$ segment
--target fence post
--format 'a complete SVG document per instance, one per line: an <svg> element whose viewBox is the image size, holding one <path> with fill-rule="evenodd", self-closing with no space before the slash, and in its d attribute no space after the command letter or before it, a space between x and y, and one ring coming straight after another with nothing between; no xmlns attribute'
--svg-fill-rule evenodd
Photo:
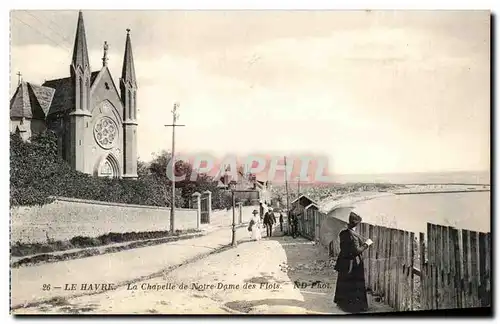
<svg viewBox="0 0 500 324"><path fill-rule="evenodd" d="M449 300L450 296L449 291L449 282L448 278L449 274L449 253L448 238L449 234L447 226L441 226L442 240L442 252L441 259L442 268L441 272L442 280L442 308L445 309L449 308Z"/></svg>
<svg viewBox="0 0 500 324"><path fill-rule="evenodd" d="M458 308L462 308L462 273L461 269L463 262L463 256L460 249L459 232L458 230L453 228L451 231L451 238L452 242L451 247L453 250L454 272L452 274L452 278L454 282L454 290L453 292L455 296L454 303L453 307Z"/></svg>
<svg viewBox="0 0 500 324"><path fill-rule="evenodd" d="M393 304L392 302L393 298L391 289L392 287L392 273L393 245L394 241L393 230L392 228L388 228L387 231L388 240L387 241L387 248L388 246L387 253L387 267L386 271L387 273L387 280L386 284L387 288L387 297L388 303L392 308Z"/></svg>
<svg viewBox="0 0 500 324"><path fill-rule="evenodd" d="M416 247L415 240L416 242L415 233L411 232L410 233L410 252L409 256L410 258L409 263L409 267L408 272L409 270L410 291L411 293L409 297L409 310L412 311L414 310L414 293L413 293L415 289L414 282L414 273L413 271L414 267L415 251ZM422 293L422 288L421 291Z"/></svg>
<svg viewBox="0 0 500 324"><path fill-rule="evenodd" d="M374 259L375 257L374 266L374 273L375 275L373 281L373 288L375 292L379 295L380 295L380 260L382 257L381 258L382 239L380 228L379 226L375 226L374 229L374 242L375 240L374 247Z"/></svg>
<svg viewBox="0 0 500 324"><path fill-rule="evenodd" d="M445 237L447 243L446 244L445 251L447 255L447 279L446 277L447 283L447 295L448 297L447 301L446 308L455 308L457 295L455 289L455 257L453 237L453 227L449 226L448 225L447 234Z"/></svg>
<svg viewBox="0 0 500 324"><path fill-rule="evenodd" d="M375 253L374 249L376 248L375 243L376 245L376 240L374 237L374 226L370 224L368 224L368 238L372 239L373 243L374 242L368 251L368 279L367 286L373 293L374 287L373 288L374 275L373 277L374 270L373 272L374 266L374 251Z"/></svg>
<svg viewBox="0 0 500 324"><path fill-rule="evenodd" d="M426 246L425 235L422 231L419 234L419 240L420 248L419 252L420 270L420 299L421 309L428 309L428 284L429 278L427 270L426 255L427 251L426 250Z"/></svg>
<svg viewBox="0 0 500 324"><path fill-rule="evenodd" d="M383 227L384 244L383 263L383 273L382 271L383 279L383 291L384 299L388 305L388 291L389 279L389 267L390 245L390 229L386 227Z"/></svg>
<svg viewBox="0 0 500 324"><path fill-rule="evenodd" d="M400 266L401 264L401 250L403 242L402 241L403 236L401 234L402 231L396 229L394 230L395 238L393 245L394 246L393 267L392 271L393 275L393 282L394 282L392 290L393 292L394 308L399 311L401 310L400 297L399 291L401 284Z"/></svg>
<svg viewBox="0 0 500 324"><path fill-rule="evenodd" d="M479 257L478 252L479 254L478 243L478 232L473 231L470 232L471 238L470 236L471 252L471 271L470 275L471 279L471 295L472 307L480 307L479 292L479 272L480 274L479 265Z"/></svg>
<svg viewBox="0 0 500 324"><path fill-rule="evenodd" d="M364 260L365 260L364 265L365 269L364 270L365 284L366 286L369 282L369 256L367 259L365 256ZM368 223L361 223L359 227L359 231L362 236L366 238L368 237L367 230ZM366 256L369 252L369 248L365 253Z"/></svg>
<svg viewBox="0 0 500 324"><path fill-rule="evenodd" d="M208 216L209 224L210 222L210 221L212 213L212 195L211 191L207 190L203 193L208 195L207 202Z"/></svg>
<svg viewBox="0 0 500 324"><path fill-rule="evenodd" d="M408 231L400 231L401 241L399 254L400 255L398 263L399 268L398 273L399 276L398 299L400 306L399 311L406 311L408 306L408 296L414 292L409 290L408 273L407 273L409 261L408 263L409 242L409 235Z"/></svg>
<svg viewBox="0 0 500 324"><path fill-rule="evenodd" d="M428 253L429 259L429 267L430 283L428 287L429 289L429 297L430 305L429 309L437 309L436 294L437 296L436 267L436 246L435 225L428 223L428 237L429 255Z"/></svg>
<svg viewBox="0 0 500 324"><path fill-rule="evenodd" d="M239 224L242 224L243 220L242 222L242 207L243 203L241 202L239 202Z"/></svg>
<svg viewBox="0 0 500 324"><path fill-rule="evenodd" d="M197 229L200 229L201 219L201 194L198 192L196 192L192 194L192 195L194 202L193 201L194 206L197 210Z"/></svg>
<svg viewBox="0 0 500 324"><path fill-rule="evenodd" d="M487 279L489 276L488 262L490 249L488 245L488 234L484 233L479 233L479 252L480 258L479 262L480 268L480 295L481 307L485 307L489 306L489 288L487 284Z"/></svg>
<svg viewBox="0 0 500 324"><path fill-rule="evenodd" d="M463 289L462 287L463 304L462 308L468 308L472 306L470 299L470 282L471 262L470 239L470 232L467 230L462 230L462 247L464 271L463 272Z"/></svg>

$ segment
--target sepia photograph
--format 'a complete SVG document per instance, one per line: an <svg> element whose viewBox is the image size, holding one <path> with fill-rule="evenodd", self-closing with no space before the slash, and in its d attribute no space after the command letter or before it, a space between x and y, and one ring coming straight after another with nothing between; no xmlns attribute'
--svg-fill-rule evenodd
<svg viewBox="0 0 500 324"><path fill-rule="evenodd" d="M10 209L10 315L285 315L438 314L446 311L474 315L492 314L491 159L491 47L492 13L486 10L14 10L10 11Z"/></svg>

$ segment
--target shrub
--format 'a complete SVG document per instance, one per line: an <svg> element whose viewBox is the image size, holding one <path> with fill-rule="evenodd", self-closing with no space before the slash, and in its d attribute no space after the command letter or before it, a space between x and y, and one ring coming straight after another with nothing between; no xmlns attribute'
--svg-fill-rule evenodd
<svg viewBox="0 0 500 324"><path fill-rule="evenodd" d="M57 142L55 133L48 131L31 138L29 142L22 141L18 134L11 134L10 141L10 200L11 206L25 206L42 205L51 202L50 196L56 196L121 203L160 206L169 206L171 201L171 189L170 184L154 175L147 175L136 180L98 178L73 170L57 153ZM176 205L182 206L184 202L180 190L176 190Z"/></svg>
<svg viewBox="0 0 500 324"><path fill-rule="evenodd" d="M56 196L121 203L158 206L170 206L172 198L170 181L165 174L166 166L170 158L169 152L163 152L148 164L138 161L138 180L99 178L73 170L58 154L56 135L50 130L32 137L28 142L22 141L18 134L12 133L10 139L10 206L28 206L48 204L52 201L51 196ZM190 181L189 177L192 171L192 165L179 160L176 164L176 172L187 175L186 180L176 183L176 206L188 207L191 196L194 192L203 192L207 190L212 191L212 208L219 209L230 207L232 203L230 193L217 187L217 182L209 176L199 176L196 181Z"/></svg>

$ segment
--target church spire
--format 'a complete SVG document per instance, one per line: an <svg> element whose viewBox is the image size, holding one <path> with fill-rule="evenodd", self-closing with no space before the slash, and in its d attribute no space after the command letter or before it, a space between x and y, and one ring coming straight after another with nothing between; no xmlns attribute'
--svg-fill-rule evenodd
<svg viewBox="0 0 500 324"><path fill-rule="evenodd" d="M84 70L89 66L89 62L87 46L85 30L82 11L79 11L74 47L73 51L72 64L75 68L79 66Z"/></svg>
<svg viewBox="0 0 500 324"><path fill-rule="evenodd" d="M136 80L134 64L132 52L132 47L130 37L130 29L127 29L126 43L125 48L124 58L123 62L122 75L121 77L123 82L127 83L128 82L134 87L136 87Z"/></svg>

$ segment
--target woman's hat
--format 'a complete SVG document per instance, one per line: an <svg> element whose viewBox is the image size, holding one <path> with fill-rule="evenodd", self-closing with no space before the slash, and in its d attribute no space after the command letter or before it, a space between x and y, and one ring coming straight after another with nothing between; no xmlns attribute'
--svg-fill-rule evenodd
<svg viewBox="0 0 500 324"><path fill-rule="evenodd" d="M255 215L256 214L258 214L258 212L255 208L252 213Z"/></svg>
<svg viewBox="0 0 500 324"><path fill-rule="evenodd" d="M357 214L353 212L351 212L349 216L349 225L353 227L358 225L358 224L362 222L362 218Z"/></svg>

